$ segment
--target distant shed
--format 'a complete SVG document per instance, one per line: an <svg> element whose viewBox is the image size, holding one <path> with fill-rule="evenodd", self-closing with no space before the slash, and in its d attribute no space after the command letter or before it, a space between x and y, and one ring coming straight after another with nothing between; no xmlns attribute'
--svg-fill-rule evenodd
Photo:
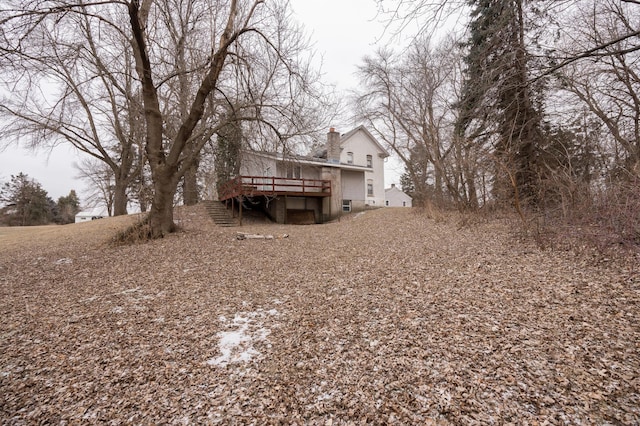
<svg viewBox="0 0 640 426"><path fill-rule="evenodd" d="M385 206L390 207L412 207L412 197L407 194L395 186L395 184L391 184L390 188L385 189Z"/></svg>
<svg viewBox="0 0 640 426"><path fill-rule="evenodd" d="M105 210L97 208L95 209L85 210L80 212L75 215L75 223L80 223L103 218L108 216Z"/></svg>

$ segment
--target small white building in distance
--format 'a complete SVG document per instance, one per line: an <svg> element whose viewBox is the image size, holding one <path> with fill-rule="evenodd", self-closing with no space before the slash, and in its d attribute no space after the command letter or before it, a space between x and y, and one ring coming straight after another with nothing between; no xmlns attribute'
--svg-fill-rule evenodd
<svg viewBox="0 0 640 426"><path fill-rule="evenodd" d="M395 186L395 184L391 184L390 188L385 189L385 206L390 207L412 207L412 198L404 192Z"/></svg>
<svg viewBox="0 0 640 426"><path fill-rule="evenodd" d="M104 208L92 208L94 209L89 209L77 213L75 217L75 223L80 223L107 217L108 215Z"/></svg>

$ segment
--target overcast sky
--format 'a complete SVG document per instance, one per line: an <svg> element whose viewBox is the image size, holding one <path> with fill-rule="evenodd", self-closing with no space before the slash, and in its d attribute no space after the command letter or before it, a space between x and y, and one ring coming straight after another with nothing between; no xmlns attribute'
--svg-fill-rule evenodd
<svg viewBox="0 0 640 426"><path fill-rule="evenodd" d="M384 27L376 18L377 8L375 0L291 0L291 4L296 15L315 44L318 55L322 57L325 83L335 84L340 91L347 91L357 88L357 79L354 73L363 56L375 52L376 42L382 36ZM55 201L61 196L68 194L71 189L77 190L81 198L86 184L75 177L79 174L72 164L78 161L76 154L69 148L62 146L50 151L33 152L13 147L0 151L0 182L5 182L12 176L22 172L37 180ZM395 161L389 161L385 173L386 186L398 182L398 177L401 170ZM347 132L348 118L334 124L340 132Z"/></svg>

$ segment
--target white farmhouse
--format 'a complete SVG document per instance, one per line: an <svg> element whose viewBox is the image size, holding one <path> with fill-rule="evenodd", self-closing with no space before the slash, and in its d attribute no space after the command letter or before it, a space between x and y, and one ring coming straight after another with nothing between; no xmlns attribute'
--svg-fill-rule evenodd
<svg viewBox="0 0 640 426"><path fill-rule="evenodd" d="M384 160L390 155L364 126L360 126L341 136L340 144L341 150L340 163L350 165L365 166L364 179L364 200L359 185L356 181L358 177L349 173L343 173L343 199L352 200L352 208L359 210L363 207L382 207L385 201L384 184ZM364 206L360 203L364 201Z"/></svg>
<svg viewBox="0 0 640 426"><path fill-rule="evenodd" d="M250 203L263 211L278 223L290 223L302 218L309 222L319 223L335 218L342 212L359 211L369 207L382 207L385 201L384 184L384 159L390 155L365 127L361 126L343 135L331 128L327 136L326 146L306 156L288 155L266 152L244 152L241 161L240 176L220 186L219 200L233 202L239 199Z"/></svg>
<svg viewBox="0 0 640 426"><path fill-rule="evenodd" d="M404 192L395 186L395 184L391 184L390 188L385 189L385 195L386 199L385 202L385 206L390 207L412 207L412 198Z"/></svg>

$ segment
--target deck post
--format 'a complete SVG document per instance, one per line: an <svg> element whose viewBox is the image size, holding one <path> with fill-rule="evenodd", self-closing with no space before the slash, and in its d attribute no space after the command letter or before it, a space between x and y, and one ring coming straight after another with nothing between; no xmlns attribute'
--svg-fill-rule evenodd
<svg viewBox="0 0 640 426"><path fill-rule="evenodd" d="M287 195L285 195L284 198L284 224L287 224Z"/></svg>
<svg viewBox="0 0 640 426"><path fill-rule="evenodd" d="M239 225L242 226L242 213L243 197L241 196L239 203Z"/></svg>

